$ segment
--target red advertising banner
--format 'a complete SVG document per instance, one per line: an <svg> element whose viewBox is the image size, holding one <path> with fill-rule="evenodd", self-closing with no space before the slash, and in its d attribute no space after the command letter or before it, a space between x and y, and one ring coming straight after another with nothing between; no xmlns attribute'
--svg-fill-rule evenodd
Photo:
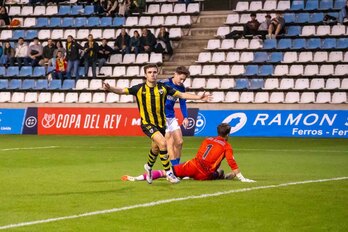
<svg viewBox="0 0 348 232"><path fill-rule="evenodd" d="M50 108L38 108L38 135L45 135L53 134L58 135L109 135L132 136L145 136L140 127L141 121L138 110L137 108ZM182 112L177 112L179 117ZM183 118L181 116L179 121ZM181 110L176 109L177 111Z"/></svg>

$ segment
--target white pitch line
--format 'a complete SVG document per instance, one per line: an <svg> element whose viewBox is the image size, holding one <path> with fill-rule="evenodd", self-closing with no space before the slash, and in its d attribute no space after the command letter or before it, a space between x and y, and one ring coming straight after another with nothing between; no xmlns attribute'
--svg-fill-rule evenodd
<svg viewBox="0 0 348 232"><path fill-rule="evenodd" d="M51 222L58 221L73 219L85 217L96 215L110 214L111 213L129 210L139 208L143 208L155 206L175 202L184 201L192 199L199 199L218 196L230 194L234 193L245 192L264 189L278 188L295 185L324 182L344 180L348 179L348 177L338 177L336 178L325 179L313 180L309 180L296 182L292 182L275 185L260 186L254 187L245 188L213 193L189 196L185 197L162 200L146 203L133 205L129 206L98 211L89 212L85 213L67 216L60 217L41 220L5 225L0 227L0 231L1 230L20 227L33 225L38 224L42 224Z"/></svg>
<svg viewBox="0 0 348 232"><path fill-rule="evenodd" d="M47 146L45 147L31 147L15 148L10 148L0 149L0 151L7 151L22 150L29 150L44 149L48 149L59 148L59 146Z"/></svg>

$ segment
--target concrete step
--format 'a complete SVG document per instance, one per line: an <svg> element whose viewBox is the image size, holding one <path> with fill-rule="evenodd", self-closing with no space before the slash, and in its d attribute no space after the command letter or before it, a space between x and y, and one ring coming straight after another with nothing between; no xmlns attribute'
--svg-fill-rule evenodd
<svg viewBox="0 0 348 232"><path fill-rule="evenodd" d="M212 37L216 34L217 30L217 28L192 28L190 31L190 35L195 36L212 36Z"/></svg>
<svg viewBox="0 0 348 232"><path fill-rule="evenodd" d="M197 26L201 25L204 26L211 26L218 27L223 25L226 21L227 17L225 16L215 15L217 16L212 16L208 15L210 16L203 16L199 17L198 23L194 25Z"/></svg>
<svg viewBox="0 0 348 232"><path fill-rule="evenodd" d="M189 49L195 47L205 47L207 44L208 40L204 39L205 40L185 40L181 41L181 42L178 46L177 48L187 48Z"/></svg>

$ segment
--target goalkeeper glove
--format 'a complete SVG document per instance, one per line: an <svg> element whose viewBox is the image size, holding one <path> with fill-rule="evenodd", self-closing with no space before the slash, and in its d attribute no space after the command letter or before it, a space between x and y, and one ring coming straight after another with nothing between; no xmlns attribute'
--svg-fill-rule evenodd
<svg viewBox="0 0 348 232"><path fill-rule="evenodd" d="M252 182L256 182L256 181L249 179L245 178L241 173L239 173L236 175L238 179L242 182L247 182L251 183Z"/></svg>

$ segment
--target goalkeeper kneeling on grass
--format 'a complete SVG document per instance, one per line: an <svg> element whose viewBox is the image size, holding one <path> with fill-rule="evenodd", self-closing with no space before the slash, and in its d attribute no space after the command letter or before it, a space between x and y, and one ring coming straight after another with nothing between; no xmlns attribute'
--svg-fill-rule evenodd
<svg viewBox="0 0 348 232"><path fill-rule="evenodd" d="M206 138L202 143L195 157L187 162L174 166L173 167L173 171L176 176L181 178L188 177L197 180L232 179L236 177L243 182L256 182L246 178L242 175L234 158L231 145L227 142L228 140L231 129L230 125L226 123L221 123L217 128L218 136ZM219 169L221 162L225 157L228 163L233 172L225 175L223 171ZM135 177L126 175L122 177L122 180L127 181L140 181L146 179L146 174ZM165 172L161 170L157 170L152 173L154 180L165 176Z"/></svg>

